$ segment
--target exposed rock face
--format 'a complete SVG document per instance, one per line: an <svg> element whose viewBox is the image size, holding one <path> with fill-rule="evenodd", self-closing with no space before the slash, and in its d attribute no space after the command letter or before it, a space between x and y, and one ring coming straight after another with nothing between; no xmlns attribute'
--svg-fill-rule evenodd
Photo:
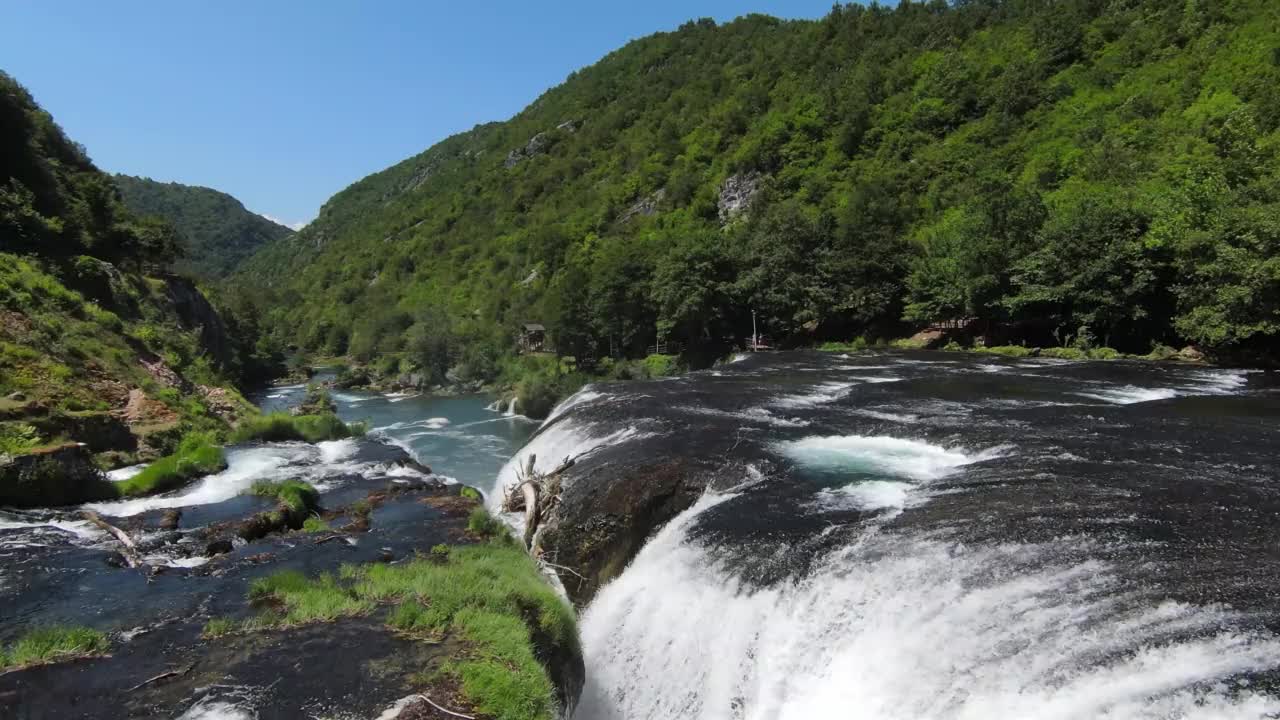
<svg viewBox="0 0 1280 720"><path fill-rule="evenodd" d="M737 174L727 177L721 186L718 204L718 215L722 224L727 223L749 208L761 186L762 176L758 173L753 172L744 174Z"/></svg>
<svg viewBox="0 0 1280 720"><path fill-rule="evenodd" d="M40 507L63 506L116 498L115 488L93 464L88 446L71 443L61 446L37 450L29 454L16 456L0 455L0 505L19 507Z"/></svg>
<svg viewBox="0 0 1280 720"><path fill-rule="evenodd" d="M565 483L559 506L537 539L538 550L555 559L556 564L573 568L576 575L560 574L569 597L580 607L588 603L600 587L620 574L627 564L643 546L651 533L697 501L711 481L711 474L691 465L685 459L670 459L621 469L618 465L585 463L571 470L572 480Z"/></svg>
<svg viewBox="0 0 1280 720"><path fill-rule="evenodd" d="M83 439L89 451L95 453L111 451L134 452L138 446L137 440L121 417L109 412L81 411L79 412L54 412L42 417L33 418L31 422L47 437L67 437Z"/></svg>
<svg viewBox="0 0 1280 720"><path fill-rule="evenodd" d="M201 345L220 366L224 366L231 360L231 347L224 323L209 301L190 280L176 276L166 277L166 290L175 311L184 328L191 330L199 329Z"/></svg>
<svg viewBox="0 0 1280 720"><path fill-rule="evenodd" d="M549 139L546 132L542 132L533 136L523 148L518 148L511 151L504 162L504 167L509 169L526 159L530 158L544 151L548 145Z"/></svg>
<svg viewBox="0 0 1280 720"><path fill-rule="evenodd" d="M659 190L638 200L629 207L619 218L619 222L626 222L636 216L651 216L657 213L660 206L665 197L665 189L659 189Z"/></svg>

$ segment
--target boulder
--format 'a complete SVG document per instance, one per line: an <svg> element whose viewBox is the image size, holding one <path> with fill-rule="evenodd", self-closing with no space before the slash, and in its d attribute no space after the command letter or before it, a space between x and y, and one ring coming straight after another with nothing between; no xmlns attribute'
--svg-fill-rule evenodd
<svg viewBox="0 0 1280 720"><path fill-rule="evenodd" d="M1193 362L1204 362L1206 358L1204 352L1192 345L1188 345L1180 350L1177 354L1178 359Z"/></svg>
<svg viewBox="0 0 1280 720"><path fill-rule="evenodd" d="M93 463L89 447L79 443L69 443L63 445L39 449L23 455L0 455L0 504L23 508L64 506L117 498L116 488Z"/></svg>

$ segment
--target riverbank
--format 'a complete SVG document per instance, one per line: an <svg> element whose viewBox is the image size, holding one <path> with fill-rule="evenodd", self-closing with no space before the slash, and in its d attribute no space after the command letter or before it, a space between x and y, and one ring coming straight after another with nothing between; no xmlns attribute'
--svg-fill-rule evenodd
<svg viewBox="0 0 1280 720"><path fill-rule="evenodd" d="M368 436L318 442L262 442L262 434L224 450L227 469L165 494L96 503L92 509L136 544L136 565L119 539L82 520L77 512L52 509L0 512L0 599L13 611L0 620L0 698L21 712L108 719L148 711L183 717L329 716L412 717L429 712L431 702L457 712L506 720L556 717L575 702L584 677L572 612L542 579L536 564L484 517L479 493L425 466L408 452L417 440L386 423L389 410L419 419L431 409L412 398L342 394L335 402L345 422L357 413L378 422ZM477 439L492 438L490 427L522 422L496 416L497 423L474 425ZM462 455L457 465L469 478L484 477ZM326 668L296 662L299 648ZM505 456L488 461L490 479ZM483 400L466 401L484 416ZM269 413L282 398L263 399Z"/></svg>

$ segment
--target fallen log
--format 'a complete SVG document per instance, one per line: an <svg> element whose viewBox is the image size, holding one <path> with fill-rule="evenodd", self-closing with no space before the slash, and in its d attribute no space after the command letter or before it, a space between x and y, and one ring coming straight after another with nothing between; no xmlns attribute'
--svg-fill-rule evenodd
<svg viewBox="0 0 1280 720"><path fill-rule="evenodd" d="M142 559L132 538L123 530L106 522L95 511L82 511L82 516L88 521L103 530L114 536L122 545L121 553L130 568L136 568L143 565Z"/></svg>

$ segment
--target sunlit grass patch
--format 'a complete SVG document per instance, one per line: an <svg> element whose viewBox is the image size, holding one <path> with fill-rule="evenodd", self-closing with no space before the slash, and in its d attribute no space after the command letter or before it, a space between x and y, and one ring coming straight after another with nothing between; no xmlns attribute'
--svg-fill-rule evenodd
<svg viewBox="0 0 1280 720"><path fill-rule="evenodd" d="M104 633L84 627L51 626L34 629L28 632L11 645L0 651L0 669L6 669L48 663L70 658L105 653L110 645Z"/></svg>

